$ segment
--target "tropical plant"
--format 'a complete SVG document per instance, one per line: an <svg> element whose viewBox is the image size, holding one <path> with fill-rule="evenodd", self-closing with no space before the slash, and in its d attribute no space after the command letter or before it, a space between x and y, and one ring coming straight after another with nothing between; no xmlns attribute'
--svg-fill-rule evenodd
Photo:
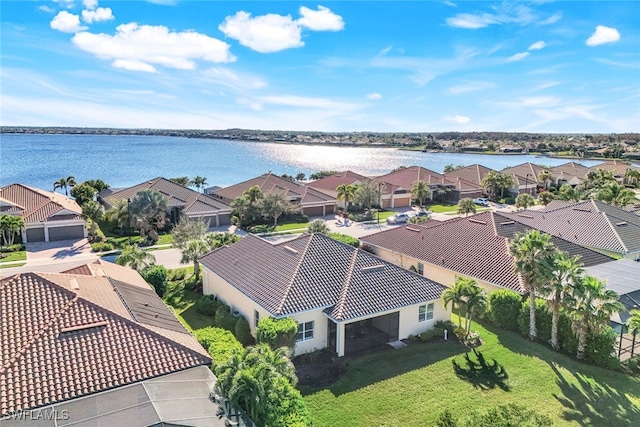
<svg viewBox="0 0 640 427"><path fill-rule="evenodd" d="M570 289L581 276L583 272L578 256L571 257L565 252L559 251L555 258L548 258L547 261L551 261L551 265L544 267L549 269L551 273L548 281L543 284L540 289L541 294L547 297L547 301L552 313L551 332L550 344L555 350L559 350L558 333L558 324L560 315L560 311L565 302L565 296Z"/></svg>
<svg viewBox="0 0 640 427"><path fill-rule="evenodd" d="M421 180L417 180L412 183L411 194L414 199L418 201L419 206L422 207L425 198L429 197L431 193L429 185L425 181Z"/></svg>
<svg viewBox="0 0 640 427"><path fill-rule="evenodd" d="M470 198L462 198L458 203L457 213L460 214L464 214L466 218L467 217L469 213L475 214L476 212L476 206L472 199Z"/></svg>
<svg viewBox="0 0 640 427"><path fill-rule="evenodd" d="M573 329L578 339L578 344L576 356L579 359L584 359L588 332L597 333L604 327L608 326L611 315L622 310L624 306L618 301L619 295L614 291L606 288L606 283L598 278L592 276L586 275L577 280L572 288L572 292L568 294L569 304L569 313Z"/></svg>
<svg viewBox="0 0 640 427"><path fill-rule="evenodd" d="M631 190L626 188L622 185L618 184L615 182L607 182L600 187L595 194L594 198L603 202L619 207L624 207L632 203L635 199L635 193Z"/></svg>
<svg viewBox="0 0 640 427"><path fill-rule="evenodd" d="M463 296L465 300L465 331L469 335L473 317L485 311L487 304L487 295L483 288L478 285L474 279L468 278L456 278L456 280L460 279L463 284L464 289Z"/></svg>
<svg viewBox="0 0 640 427"><path fill-rule="evenodd" d="M544 189L547 190L549 187L550 183L552 183L554 179L553 173L549 170L547 169L543 169L538 175L538 181L542 183Z"/></svg>
<svg viewBox="0 0 640 427"><path fill-rule="evenodd" d="M549 191L543 191L538 194L538 201L544 206L548 205L549 203L555 199L555 195Z"/></svg>
<svg viewBox="0 0 640 427"><path fill-rule="evenodd" d="M339 173L339 171L329 170L322 170L324 171L319 171L311 174L309 177L310 180L317 180L330 176L334 175Z"/></svg>
<svg viewBox="0 0 640 427"><path fill-rule="evenodd" d="M278 226L277 225L278 218L284 214L291 213L300 209L299 207L291 204L287 199L283 193L274 191L264 195L260 201L260 206L262 214L268 218L272 218L274 227Z"/></svg>
<svg viewBox="0 0 640 427"><path fill-rule="evenodd" d="M611 182L615 184L616 180L613 172L600 168L595 169L597 170L591 170L587 173L583 182L579 186L580 190L590 194L598 190L606 184Z"/></svg>
<svg viewBox="0 0 640 427"><path fill-rule="evenodd" d="M223 246L228 246L240 240L242 237L238 235L228 232L214 232L205 234L204 239L208 246L210 251L211 251Z"/></svg>
<svg viewBox="0 0 640 427"><path fill-rule="evenodd" d="M106 189L110 188L110 185L100 179L91 179L93 180L88 180L82 183L96 189L94 190L98 193Z"/></svg>
<svg viewBox="0 0 640 427"><path fill-rule="evenodd" d="M168 273L166 267L162 265L151 264L141 269L139 272L146 282L153 286L157 294L161 297L163 296L166 289Z"/></svg>
<svg viewBox="0 0 640 427"><path fill-rule="evenodd" d="M82 216L90 221L90 228L89 232L93 239L95 238L98 225L98 221L100 221L103 217L105 212L103 206L97 202L93 200L88 200L82 207Z"/></svg>
<svg viewBox="0 0 640 427"><path fill-rule="evenodd" d="M367 208L367 209L371 210L374 205L380 205L381 190L384 185L383 183L379 183L372 180L367 180L358 185L354 195L354 202Z"/></svg>
<svg viewBox="0 0 640 427"><path fill-rule="evenodd" d="M175 183L186 187L190 185L191 183L190 177L184 176L182 177L169 178L169 180Z"/></svg>
<svg viewBox="0 0 640 427"><path fill-rule="evenodd" d="M152 189L144 189L137 192L135 197L130 200L129 207L130 214L136 220L136 224L140 231L141 236L151 238L152 241L157 241L158 238L156 230L164 224L167 207L167 199L159 192Z"/></svg>
<svg viewBox="0 0 640 427"><path fill-rule="evenodd" d="M329 233L330 230L325 221L321 219L318 219L313 221L308 225L307 229L307 233L320 233L325 234Z"/></svg>
<svg viewBox="0 0 640 427"><path fill-rule="evenodd" d="M339 184L336 189L337 195L337 199L344 201L347 208L354 199L357 188L354 184Z"/></svg>
<svg viewBox="0 0 640 427"><path fill-rule="evenodd" d="M186 216L181 216L180 221L172 228L171 233L173 240L173 246L177 248L184 249L190 241L204 239L209 227L209 222L201 217L194 220L189 220Z"/></svg>
<svg viewBox="0 0 640 427"><path fill-rule="evenodd" d="M53 184L53 189L54 191L58 189L64 189L66 197L67 195L68 197L68 188L72 188L76 185L76 181L74 176L69 176L66 178L61 178Z"/></svg>
<svg viewBox="0 0 640 427"><path fill-rule="evenodd" d="M515 206L519 209L525 209L535 204L535 201L532 196L526 193L522 193L517 196Z"/></svg>
<svg viewBox="0 0 640 427"><path fill-rule="evenodd" d="M237 219L239 223L238 225L243 226L249 223L250 206L245 196L239 196L232 201L230 205L233 210L233 214Z"/></svg>
<svg viewBox="0 0 640 427"><path fill-rule="evenodd" d="M116 224L121 231L123 235L125 228L131 227L130 226L129 200L125 199L113 200L112 207L105 212L105 216L107 220Z"/></svg>
<svg viewBox="0 0 640 427"><path fill-rule="evenodd" d="M70 193L77 203L77 204L81 206L90 201L93 201L97 191L96 189L85 182L75 186L71 188Z"/></svg>
<svg viewBox="0 0 640 427"><path fill-rule="evenodd" d="M135 245L126 245L115 259L115 263L119 265L128 266L137 271L139 271L155 262L155 257L150 252Z"/></svg>
<svg viewBox="0 0 640 427"><path fill-rule="evenodd" d="M501 197L504 197L504 190L513 186L514 184L513 179L510 175L502 173L495 171L491 171L481 180L481 185L491 194L494 199L497 194L499 190Z"/></svg>
<svg viewBox="0 0 640 427"><path fill-rule="evenodd" d="M556 250L550 239L550 235L542 233L538 230L531 230L521 233L516 233L509 243L509 249L511 254L514 258L514 266L515 272L521 275L524 286L529 293L530 309L530 328L529 336L532 341L537 337L535 310L535 302L536 292L549 278L551 274L549 266L553 263L549 260L554 258L556 254Z"/></svg>
<svg viewBox="0 0 640 427"><path fill-rule="evenodd" d="M624 176L626 184L632 187L636 187L637 188L640 183L640 169L635 169L630 167L626 171Z"/></svg>
<svg viewBox="0 0 640 427"><path fill-rule="evenodd" d="M630 334L634 335L640 332L640 310L631 310L630 312L630 316L627 321L626 325Z"/></svg>
<svg viewBox="0 0 640 427"><path fill-rule="evenodd" d="M573 188L570 184L562 184L557 193L556 199L561 200L574 202L578 202L582 199L583 193L579 188Z"/></svg>
<svg viewBox="0 0 640 427"><path fill-rule="evenodd" d="M193 262L194 268L194 273L196 281L199 281L200 277L200 268L199 259L204 255L209 252L209 246L205 240L201 239L189 240L182 248L181 255L181 263L186 263Z"/></svg>
<svg viewBox="0 0 640 427"><path fill-rule="evenodd" d="M304 181L306 177L305 173L299 172L301 173L296 174L295 179L297 181Z"/></svg>
<svg viewBox="0 0 640 427"><path fill-rule="evenodd" d="M11 215L7 214L2 214L4 215L0 215L0 236L5 246L10 246L14 244L15 238L25 226L24 219L20 216Z"/></svg>
<svg viewBox="0 0 640 427"><path fill-rule="evenodd" d="M456 276L454 284L443 292L442 296L445 309L451 302L452 310L458 314L458 327L462 328L462 313L465 306L466 299L465 295L466 291L465 287L467 283L464 277Z"/></svg>
<svg viewBox="0 0 640 427"><path fill-rule="evenodd" d="M196 187L199 191L203 190L205 186L207 183L207 178L198 175L191 180L190 184Z"/></svg>

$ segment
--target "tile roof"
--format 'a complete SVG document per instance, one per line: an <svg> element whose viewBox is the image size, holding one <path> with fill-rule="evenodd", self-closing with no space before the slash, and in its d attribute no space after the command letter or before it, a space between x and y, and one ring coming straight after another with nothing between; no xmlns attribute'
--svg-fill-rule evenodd
<svg viewBox="0 0 640 427"><path fill-rule="evenodd" d="M233 245L215 250L201 258L202 265L218 275L276 317L289 315L309 310L322 309L334 320L343 321L398 308L416 303L438 299L446 288L442 285L383 260L371 254L336 241L322 234L304 234L294 240L273 244L253 235L249 235Z"/></svg>
<svg viewBox="0 0 640 427"><path fill-rule="evenodd" d="M525 182L527 180L530 182L538 182L538 175L545 169L538 165L528 162L522 164L506 168L505 168L499 172L503 173L510 174L517 176L516 183L519 181ZM527 174L529 175L528 179L527 178Z"/></svg>
<svg viewBox="0 0 640 427"><path fill-rule="evenodd" d="M348 185L352 184L356 185L370 180L370 178L364 176L348 170L341 172L307 183L308 186L322 190L327 190L335 192L337 187L342 184Z"/></svg>
<svg viewBox="0 0 640 427"><path fill-rule="evenodd" d="M12 412L34 408L106 390L192 367L210 363L210 357L173 315L151 288L119 281L105 274L84 274L93 271L102 270L103 265L99 263L73 270L82 274L24 273L0 280L0 334L3 338L0 349L0 416ZM121 277L129 276L129 272L122 271ZM117 266L110 271L128 268Z"/></svg>
<svg viewBox="0 0 640 427"><path fill-rule="evenodd" d="M230 203L237 197L240 197L245 191L254 186L258 185L263 193L276 192L280 192L302 205L325 204L336 203L335 197L317 189L305 184L294 182L276 175L269 173L252 179L230 186L216 190L213 194L217 197Z"/></svg>
<svg viewBox="0 0 640 427"><path fill-rule="evenodd" d="M556 236L561 237L581 245L624 254L640 252L640 217L632 212L595 200L589 200L576 203L571 203L554 201L541 211L530 210L504 215Z"/></svg>
<svg viewBox="0 0 640 427"><path fill-rule="evenodd" d="M158 191L166 197L168 207L180 207L186 216L213 215L221 213L231 213L231 207L225 202L205 194L200 193L184 186L180 185L162 177L159 177L128 188L115 190L109 189L99 194L100 197L108 206L112 206L116 200L129 199L134 198L139 190L152 189Z"/></svg>
<svg viewBox="0 0 640 427"><path fill-rule="evenodd" d="M619 177L623 177L628 169L640 170L640 167L634 166L628 163L622 161L616 160L610 160L590 167L589 170L593 170L602 169L613 172L615 176Z"/></svg>
<svg viewBox="0 0 640 427"><path fill-rule="evenodd" d="M380 181L387 182L393 185L408 191L411 191L412 186L415 181L423 181L429 185L440 185L457 186L453 181L447 179L444 175L422 167L420 166L411 166L409 167L403 168L375 178Z"/></svg>
<svg viewBox="0 0 640 427"><path fill-rule="evenodd" d="M494 212L487 212L463 218L456 218L442 222L436 221L395 228L361 238L364 243L383 248L451 270L455 272L522 293L526 292L521 279L513 270L514 259L509 252L509 240L515 233L525 231L530 228L522 223ZM611 258L559 238L552 236L552 243L573 255L580 255L583 263L588 266L609 261Z"/></svg>
<svg viewBox="0 0 640 427"><path fill-rule="evenodd" d="M551 168L550 170L552 173L555 179L563 179L569 181L570 179L575 177L581 179L585 178L589 168L579 163L573 162L569 162Z"/></svg>
<svg viewBox="0 0 640 427"><path fill-rule="evenodd" d="M481 181L493 170L480 164L474 164L472 165L449 172L444 173L444 175L447 179L451 180L454 178L460 178L464 180L475 184L482 187Z"/></svg>
<svg viewBox="0 0 640 427"><path fill-rule="evenodd" d="M78 204L73 200L61 194L40 189L20 184L11 184L0 189L0 198L5 201L2 211L19 214L22 216L25 223L29 223L73 219L81 219L82 210ZM5 206L10 203L13 206Z"/></svg>

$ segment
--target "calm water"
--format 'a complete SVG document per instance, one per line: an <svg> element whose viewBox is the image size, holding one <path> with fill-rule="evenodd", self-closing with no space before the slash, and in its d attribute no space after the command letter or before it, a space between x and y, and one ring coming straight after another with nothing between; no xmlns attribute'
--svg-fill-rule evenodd
<svg viewBox="0 0 640 427"><path fill-rule="evenodd" d="M46 189L51 188L54 181L73 174L78 183L88 179L102 179L113 187L130 186L155 177L205 176L209 185L227 186L249 179L269 171L278 174L286 173L292 175L302 172L308 175L321 170L350 170L365 175L378 175L386 173L399 166L419 165L441 173L446 164L463 165L478 163L497 170L529 161L546 165L558 165L568 161L563 159L540 158L530 155L487 155L448 153L426 153L400 150L393 148L364 148L292 145L204 139L146 136L31 135L12 135L2 134L0 138L0 186L18 182ZM600 163L596 161L581 161L587 166Z"/></svg>

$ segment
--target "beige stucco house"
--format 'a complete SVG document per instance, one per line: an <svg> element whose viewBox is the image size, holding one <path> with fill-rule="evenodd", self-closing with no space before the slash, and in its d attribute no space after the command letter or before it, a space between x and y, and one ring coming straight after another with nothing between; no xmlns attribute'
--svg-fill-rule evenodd
<svg viewBox="0 0 640 427"><path fill-rule="evenodd" d="M250 234L231 246L219 248L201 258L205 294L213 294L230 306L234 312L247 318L254 333L258 320L270 316L277 318L292 317L299 325L295 348L296 355L327 348L340 356L354 353L419 333L433 327L436 321L450 319L450 313L443 305L441 296L446 287L441 284L381 259L371 254L336 241L322 234L304 234L295 239L275 244Z"/></svg>

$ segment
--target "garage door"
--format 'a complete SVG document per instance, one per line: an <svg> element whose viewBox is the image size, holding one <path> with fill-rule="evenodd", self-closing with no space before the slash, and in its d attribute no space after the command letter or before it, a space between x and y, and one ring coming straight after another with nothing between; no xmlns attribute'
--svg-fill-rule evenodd
<svg viewBox="0 0 640 427"><path fill-rule="evenodd" d="M317 216L322 216L323 214L323 209L322 205L317 207L308 207L303 209L303 213L310 217Z"/></svg>
<svg viewBox="0 0 640 427"><path fill-rule="evenodd" d="M411 206L411 199L410 197L407 197L403 198L395 198L394 201L394 207L406 207Z"/></svg>
<svg viewBox="0 0 640 427"><path fill-rule="evenodd" d="M27 237L27 242L29 243L38 242L42 242L45 240L44 237L44 228L30 228L32 229L27 229L26 233Z"/></svg>
<svg viewBox="0 0 640 427"><path fill-rule="evenodd" d="M219 225L221 226L226 225L230 225L231 223L231 215L229 214L222 214L220 215L219 216Z"/></svg>
<svg viewBox="0 0 640 427"><path fill-rule="evenodd" d="M84 228L81 224L76 226L71 226L51 228L48 229L49 237L49 241L69 240L74 239L80 239L84 238Z"/></svg>

